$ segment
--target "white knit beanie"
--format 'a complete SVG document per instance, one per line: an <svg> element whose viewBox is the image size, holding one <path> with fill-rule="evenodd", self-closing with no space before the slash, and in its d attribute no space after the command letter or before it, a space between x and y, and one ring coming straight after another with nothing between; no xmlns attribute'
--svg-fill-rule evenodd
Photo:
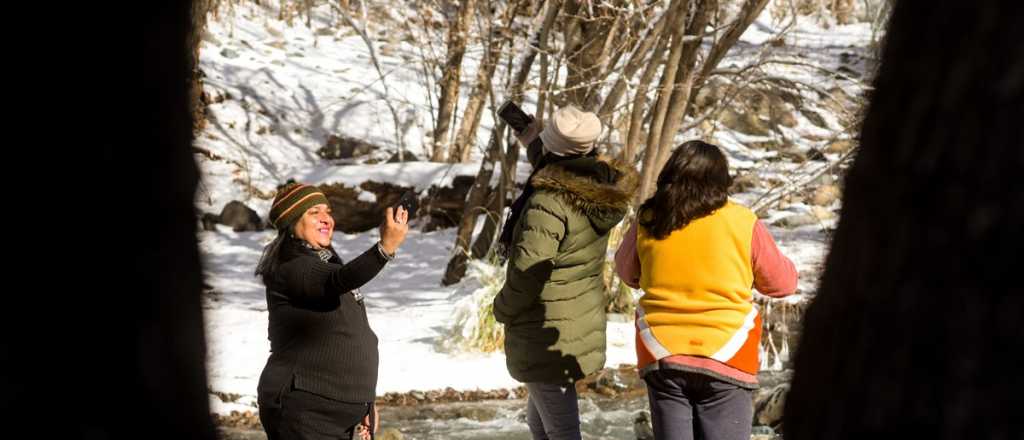
<svg viewBox="0 0 1024 440"><path fill-rule="evenodd" d="M545 149L554 154L561 156L585 154L590 152L602 131L602 125L596 114L589 112L584 112L574 106L569 106L558 110L549 118L540 135Z"/></svg>

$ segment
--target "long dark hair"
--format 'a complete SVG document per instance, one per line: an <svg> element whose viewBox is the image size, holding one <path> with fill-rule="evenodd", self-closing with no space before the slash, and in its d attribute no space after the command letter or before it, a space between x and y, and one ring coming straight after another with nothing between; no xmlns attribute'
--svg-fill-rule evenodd
<svg viewBox="0 0 1024 440"><path fill-rule="evenodd" d="M278 229L278 234L271 243L265 246L260 259L255 270L255 275L264 278L274 273L278 267L282 250L289 240L295 239L291 236L294 223Z"/></svg>
<svg viewBox="0 0 1024 440"><path fill-rule="evenodd" d="M728 160L717 146L698 140L686 142L676 148L658 176L656 193L642 204L638 212L639 223L656 239L664 239L673 231L684 227L692 221L708 215L726 204L732 179L728 171Z"/></svg>

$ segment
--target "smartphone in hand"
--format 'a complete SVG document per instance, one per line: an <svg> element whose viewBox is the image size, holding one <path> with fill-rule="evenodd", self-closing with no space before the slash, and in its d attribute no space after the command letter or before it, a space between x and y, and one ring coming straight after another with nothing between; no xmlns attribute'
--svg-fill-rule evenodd
<svg viewBox="0 0 1024 440"><path fill-rule="evenodd" d="M517 105L511 101L506 101L498 110L498 116L510 126L514 130L516 134L520 134L527 129L529 125L533 122L533 117L527 114Z"/></svg>
<svg viewBox="0 0 1024 440"><path fill-rule="evenodd" d="M397 220L398 211L398 207L404 208L408 213L408 219L413 219L418 208L418 200L416 192L412 190L408 190L403 194L399 200L394 206L394 214Z"/></svg>

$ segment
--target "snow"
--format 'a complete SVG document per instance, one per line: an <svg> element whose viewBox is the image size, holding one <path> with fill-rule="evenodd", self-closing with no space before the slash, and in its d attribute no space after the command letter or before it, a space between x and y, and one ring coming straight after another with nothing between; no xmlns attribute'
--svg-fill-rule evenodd
<svg viewBox="0 0 1024 440"><path fill-rule="evenodd" d="M490 111L484 111L472 154L473 162L456 165L426 162L384 163L400 148L394 122L385 98L396 108L406 152L422 158L428 155L436 95L435 78L425 78L419 58L443 52L443 35L434 30L402 41L401 32L382 32L386 24L371 23L370 34L389 88L387 92L371 62L367 45L326 5L315 7L309 28L303 16L290 25L262 6L237 3L210 20L201 45L200 66L210 101L206 128L197 136L196 146L219 159L196 154L203 178L195 199L198 210L217 213L230 200L240 200L265 217L276 186L289 178L314 184L341 183L354 188L369 180L411 187L422 194L431 185L447 186L458 176L475 176L494 121ZM439 284L453 245L455 229L427 232L411 230L398 258L364 288L369 320L380 340L379 393L450 388L461 390L508 388L520 385L507 374L503 353L471 353L447 348L443 342L451 336L455 305L473 291L467 283L444 288ZM241 396L228 403L211 393L212 410L220 414L254 409L256 386L269 352L264 285L252 274L264 246L273 238L273 232L236 232L220 225L216 230L198 233L209 292L204 296L210 390ZM864 55L871 42L871 28L865 23L823 28L815 17L800 17L772 57L818 65L833 71L841 67L865 73ZM812 174L822 162L793 163L779 159L779 153L750 146L753 142L779 141L779 134L751 136L718 126L708 138L723 147L736 174L754 172L767 181L787 181ZM799 293L782 301L799 302L812 298L827 250L826 228L835 227L835 217L817 224L788 229L769 227L782 251L794 261L801 276ZM802 91L805 103L820 112L826 127L814 125L801 113L796 113L796 126L779 128L796 150L821 149L842 127L837 117L821 107L822 98L810 90ZM768 6L721 64L722 68L743 67L760 60L767 44L785 23L773 23ZM764 71L824 90L839 88L849 95L863 93L863 85L832 77L807 66L767 64ZM635 363L633 323L630 316L609 317L606 367ZM316 153L331 135L346 135L381 147L378 151L341 165L322 160ZM377 241L376 231L359 234L334 233L334 246L345 260L357 255ZM766 225L791 215L810 215L814 208L802 203L780 203L767 210ZM480 60L482 49L475 41L467 50L463 74L464 86L469 86ZM765 188L734 195L748 205L764 194ZM530 170L522 153L515 180L524 182ZM401 7L386 11L396 22L409 19ZM678 136L677 140L703 136L696 128ZM536 104L529 92L522 105L528 112ZM375 201L373 193L359 190L359 200ZM839 201L828 209L838 212ZM491 184L501 177L497 169Z"/></svg>
<svg viewBox="0 0 1024 440"><path fill-rule="evenodd" d="M368 318L379 339L380 361L378 393L453 388L460 390L514 388L521 385L507 374L503 353L468 353L444 348L443 343L450 335L454 304L468 292L456 286L442 288L440 281L454 238L454 229L425 233L411 231L399 254L379 275L360 290L366 297ZM233 232L226 227L200 234L200 245L207 277L206 281L215 293L205 295L204 303L208 340L210 389L217 391L243 395L242 402L255 402L255 392L260 374L269 354L265 292L263 285L253 274L263 246L273 238L273 232ZM616 367L621 364L635 364L632 320L614 317L608 325L607 367ZM335 248L343 259L351 259L377 242L377 233L349 235L336 232L334 239ZM224 404L213 408L229 411L237 406Z"/></svg>

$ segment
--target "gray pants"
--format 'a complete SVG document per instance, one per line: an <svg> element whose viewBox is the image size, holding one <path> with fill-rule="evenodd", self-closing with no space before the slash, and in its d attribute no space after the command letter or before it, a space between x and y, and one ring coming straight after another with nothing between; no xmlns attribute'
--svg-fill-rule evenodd
<svg viewBox="0 0 1024 440"><path fill-rule="evenodd" d="M527 422L534 440L581 440L579 412L576 390L574 384L560 384L538 383L525 383L529 393L527 404Z"/></svg>
<svg viewBox="0 0 1024 440"><path fill-rule="evenodd" d="M750 440L753 414L752 391L702 374L666 369L649 372L644 378L647 384L655 439L660 440Z"/></svg>

